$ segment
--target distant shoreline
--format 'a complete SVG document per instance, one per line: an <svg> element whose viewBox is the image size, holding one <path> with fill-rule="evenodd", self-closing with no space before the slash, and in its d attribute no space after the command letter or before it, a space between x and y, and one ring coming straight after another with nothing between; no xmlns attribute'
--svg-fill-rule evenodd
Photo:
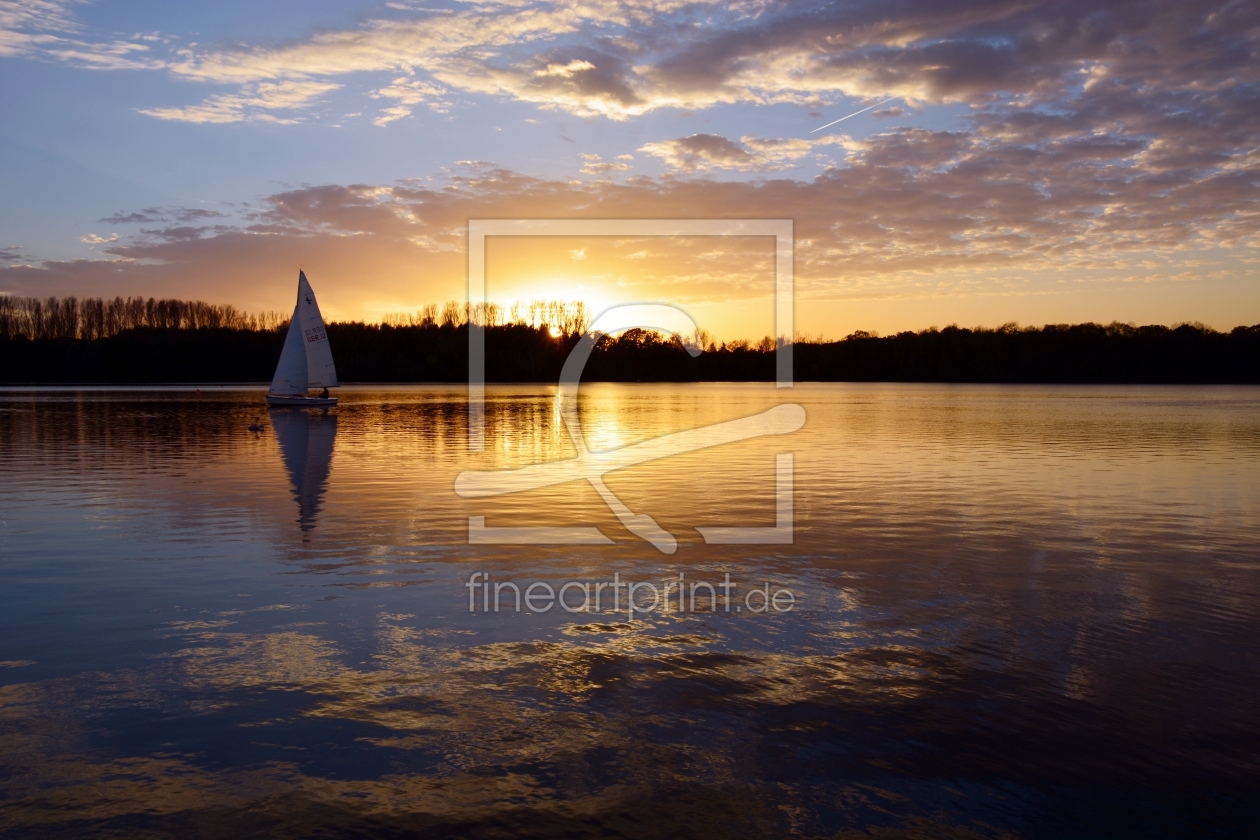
<svg viewBox="0 0 1260 840"><path fill-rule="evenodd" d="M162 390L172 393L188 393L195 389L219 389L223 392L238 391L265 393L270 383L155 382L151 383L0 383L0 393L95 391L105 392L150 391ZM1247 388L1260 387L1260 382L1194 382L1126 383L1104 382L942 382L843 380L798 380L793 385L823 385L838 384L861 385L939 385L1015 387L1126 388L1196 387L1209 388ZM344 389L378 390L392 388L417 388L444 387L460 390L466 387L466 383L448 382L347 382L337 387ZM749 380L657 381L637 382L593 380L584 384L647 385L739 385L743 384L774 385L774 380ZM556 382L538 381L534 382L485 382L486 387L528 386L555 387Z"/></svg>
<svg viewBox="0 0 1260 840"><path fill-rule="evenodd" d="M1195 324L1175 327L1081 324L1031 328L963 329L955 327L882 337L860 332L835 342L799 342L791 345L795 381L1033 384L1260 384L1260 325L1220 333ZM262 385L269 383L285 336L281 328L257 329L139 327L98 338L37 338L0 336L0 384L13 386ZM340 380L364 384L456 384L468 381L468 324L371 325L333 322L327 329ZM769 382L775 379L776 350L772 341L711 344L694 359L679 338L633 330L600 342L582 374L585 382ZM505 384L553 384L579 335L573 332L554 337L546 326L509 325L485 327L486 382Z"/></svg>
<svg viewBox="0 0 1260 840"><path fill-rule="evenodd" d="M886 336L860 331L836 341L798 339L791 343L794 381L1051 384L1260 384L1260 325L1237 327L1226 334L1195 323L1176 326L1086 323L965 329L954 325ZM249 314L226 305L172 299L28 298L0 296L0 385L191 385L203 383L270 383L289 323L276 313ZM571 349L589 325L590 314L583 302L533 301L523 308L486 304L476 307L453 301L379 323L327 323L327 332L339 380L363 383L466 383L470 321L485 332L485 381L506 384L555 383ZM716 342L702 330L687 339L705 350L693 359L680 337L634 329L601 339L581 375L585 382L768 382L776 379L776 340Z"/></svg>

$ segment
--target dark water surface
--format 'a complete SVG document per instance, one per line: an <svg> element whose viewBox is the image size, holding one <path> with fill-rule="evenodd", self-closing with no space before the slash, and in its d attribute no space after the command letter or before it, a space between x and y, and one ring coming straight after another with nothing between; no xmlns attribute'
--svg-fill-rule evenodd
<svg viewBox="0 0 1260 840"><path fill-rule="evenodd" d="M744 385L585 385L582 424L594 450L748 415L789 399L806 407L804 430L656 461L606 476L608 489L679 539L671 556L627 532L587 482L490 499L462 499L452 490L458 473L572 457L552 387L490 388L487 453L467 453L464 391L455 387L346 388L332 413L266 413L258 390L0 391L0 835L66 837L339 836L584 837L1256 837L1260 803L1260 388L803 385L789 391ZM479 571L502 583L693 580L737 582L730 605L746 604L750 585L790 590L797 602L790 612L678 608L641 615L566 611L469 612L469 576ZM706 546L696 527L775 525L775 454L794 452L794 544ZM605 546L468 545L470 516L492 527L593 525L615 542Z"/></svg>

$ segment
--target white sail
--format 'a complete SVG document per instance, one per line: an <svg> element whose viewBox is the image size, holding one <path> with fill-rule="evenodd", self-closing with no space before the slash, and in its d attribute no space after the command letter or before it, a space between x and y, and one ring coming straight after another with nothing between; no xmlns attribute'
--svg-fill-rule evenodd
<svg viewBox="0 0 1260 840"><path fill-rule="evenodd" d="M305 345L307 387L312 388L332 387L339 385L323 319L313 292L303 272L300 271L298 288L297 315Z"/></svg>
<svg viewBox="0 0 1260 840"><path fill-rule="evenodd" d="M308 364L299 317L299 308L295 307L277 367L271 385L269 393L279 395L305 395L308 388Z"/></svg>
<svg viewBox="0 0 1260 840"><path fill-rule="evenodd" d="M301 270L299 276L297 301L269 393L276 396L305 396L308 389L338 386L338 382L325 326L313 292L304 274Z"/></svg>

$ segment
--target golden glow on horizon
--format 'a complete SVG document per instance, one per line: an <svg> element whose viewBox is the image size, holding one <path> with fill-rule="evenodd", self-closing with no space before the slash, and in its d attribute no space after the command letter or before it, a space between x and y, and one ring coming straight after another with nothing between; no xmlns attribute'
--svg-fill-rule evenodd
<svg viewBox="0 0 1260 840"><path fill-rule="evenodd" d="M775 269L772 237L730 237L494 236L486 239L487 292L490 300L519 300L523 314L531 300L561 300L585 303L592 321L610 308L632 304L665 304L679 308L700 328L721 341L747 338L755 341L774 332L773 300ZM643 325L633 310L626 310L609 321L612 331ZM680 313L677 323L656 325L689 337L694 334L690 321ZM511 304L504 308L505 317L511 318Z"/></svg>

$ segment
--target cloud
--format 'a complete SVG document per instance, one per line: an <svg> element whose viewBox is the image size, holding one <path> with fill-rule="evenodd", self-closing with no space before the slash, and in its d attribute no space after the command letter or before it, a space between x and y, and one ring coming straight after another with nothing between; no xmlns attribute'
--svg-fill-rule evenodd
<svg viewBox="0 0 1260 840"><path fill-rule="evenodd" d="M143 35L132 41L114 39L91 41L69 36L80 34L84 28L72 15L72 7L80 4L80 0L0 0L0 57L46 58L90 69L107 70L159 69L163 62L149 56L150 47Z"/></svg>
<svg viewBox="0 0 1260 840"><path fill-rule="evenodd" d="M63 0L0 0L0 32L7 33L41 31L56 31L71 32L80 29L68 8L76 3Z"/></svg>
<svg viewBox="0 0 1260 840"><path fill-rule="evenodd" d="M215 218L223 218L227 215L220 211L206 208L175 208L169 211L172 217L179 221L187 222L197 220Z"/></svg>
<svg viewBox="0 0 1260 840"><path fill-rule="evenodd" d="M208 231L214 231L218 233L227 233L236 229L227 225L210 226L198 226L180 225L157 229L141 229L140 233L145 236L166 241L187 241L199 239Z"/></svg>
<svg viewBox="0 0 1260 840"><path fill-rule="evenodd" d="M549 64L543 69L535 71L534 75L540 77L560 77L570 79L581 73L598 69L592 62L579 59L575 59L564 65Z"/></svg>
<svg viewBox="0 0 1260 840"><path fill-rule="evenodd" d="M117 233L112 234L108 237L103 237L94 233L90 233L80 237L80 241L89 244L106 244L118 241L119 238Z"/></svg>
<svg viewBox="0 0 1260 840"><path fill-rule="evenodd" d="M601 116L614 120L622 120L661 107L636 89L635 74L624 50L566 49L559 61L576 52L582 57L568 59L564 64L546 57L526 57L516 61L453 60L432 71L435 76L452 87L475 93L505 97L538 105L546 110L561 110L583 117Z"/></svg>
<svg viewBox="0 0 1260 840"><path fill-rule="evenodd" d="M98 221L108 224L129 224L162 222L171 219L183 222L213 218L223 218L227 215L220 211L203 208L185 208L181 207L164 209L152 207L128 213L121 211Z"/></svg>
<svg viewBox="0 0 1260 840"><path fill-rule="evenodd" d="M674 169L719 168L739 168L752 159L752 155L745 149L724 137L707 134L695 134L688 137L667 141L650 143L640 147L639 151L661 158Z"/></svg>
<svg viewBox="0 0 1260 840"><path fill-rule="evenodd" d="M417 11L410 19L369 20L356 29L321 32L309 39L280 46L235 45L229 49L188 47L177 52L167 65L176 77L192 80L241 85L241 97L251 99L258 84L308 84L342 78L357 73L403 73L406 80L417 70L425 71L437 82L462 91L498 93L518 85L528 86L534 68L495 66L491 60L500 51L554 38L581 28L581 13L562 4L553 7L542 3L518 6L480 5L458 12ZM370 91L379 98L395 98L401 103L385 111L385 122L405 116L402 109L416 103L415 96L437 96L436 84L431 92L409 81ZM194 118L203 116L196 110L167 108L144 112L179 119L184 111ZM215 97L200 109L215 117L222 115L221 97ZM554 80L538 79L539 89L574 81L558 77Z"/></svg>
<svg viewBox="0 0 1260 840"><path fill-rule="evenodd" d="M745 136L737 143L722 136L706 134L695 134L687 137L645 144L638 150L662 159L671 169L685 171L705 171L718 169L746 171L773 171L797 166L813 153L817 146L842 144L842 138L828 136L808 139L768 139Z"/></svg>
<svg viewBox="0 0 1260 840"><path fill-rule="evenodd" d="M1221 136L1246 137L1247 114L1234 114L1210 130L1194 114L1172 115L1134 110L1134 123L1148 132L1145 138L1099 131L1104 115L1026 111L977 114L965 131L897 127L860 139L789 141L697 135L649 148L677 171L659 178L637 176L618 181L536 177L476 162L442 179L395 183L310 186L271 194L236 225L154 227L124 242L92 234L115 261L45 263L44 269L0 268L0 290L56 289L71 293L131 293L135 286L200 289L212 279L227 301L253 308L278 308L292 263L321 264L349 298L394 299L423 275L433 300L460 294L464 273L464 232L469 218L712 218L757 216L795 219L798 288L803 295L843 298L993 294L1027 290L1028 276L1038 276L1042 293L1057 284L1194 271L1199 277L1228 276L1242 284L1260 256L1260 152L1221 153ZM706 169L781 166L819 152L820 147L840 158L816 177L723 181L702 177ZM701 266L691 273L700 297L751 293L721 286L722 271L743 271L735 263L721 269ZM634 242L623 253L672 277L650 242ZM564 247L584 252L583 266L595 268L602 260L581 241ZM587 153L584 166L608 163Z"/></svg>
<svg viewBox="0 0 1260 840"><path fill-rule="evenodd" d="M163 220L164 217L157 208L149 208L142 211L135 211L128 213L120 211L110 216L97 220L103 223L112 224L150 223Z"/></svg>
<svg viewBox="0 0 1260 840"><path fill-rule="evenodd" d="M292 111L309 107L319 97L342 86L338 84L310 81L290 81L245 84L240 94L217 94L194 106L144 109L140 113L160 119L196 123L233 123L247 121L260 121L291 125L299 120L291 116L279 117L273 111Z"/></svg>
<svg viewBox="0 0 1260 840"><path fill-rule="evenodd" d="M376 99L392 99L400 104L383 110L374 123L383 127L394 121L411 115L415 105L427 102L429 109L437 113L447 113L452 105L444 96L447 92L440 87L424 81L401 77L395 79L390 85L375 91L370 95Z"/></svg>
<svg viewBox="0 0 1260 840"><path fill-rule="evenodd" d="M629 163L617 161L632 161L633 157L629 155L622 155L617 157L616 161L603 161L600 155L596 154L585 153L578 156L584 161L580 172L590 175L605 175L612 172L628 171L631 167Z"/></svg>
<svg viewBox="0 0 1260 840"><path fill-rule="evenodd" d="M177 79L231 86L193 104L154 105L141 111L156 118L207 124L259 120L290 124L310 117L323 96L336 89L390 103L375 118L384 125L413 113L419 104L443 112L461 97L500 97L584 117L622 120L664 108L694 112L724 103L804 105L816 113L893 95L915 107L959 102L990 122L1017 121L1024 114L1080 116L1082 129L1129 137L1172 128L1168 150L1193 119L1204 129L1196 153L1201 161L1256 146L1260 62L1255 61L1260 6L1231 0L1133 0L1103 5L1085 0L916 0L851 2L745 0L733 4L671 0L535 0L466 3L444 10L402 1L352 26L325 30L291 41L165 47L150 34L94 38L73 18L73 2L0 0L0 54L66 62L89 68L163 68ZM693 150L661 140L663 158L697 168L745 160L734 150ZM741 140L740 149L774 169L792 157L768 154ZM877 116L900 116L894 108Z"/></svg>

